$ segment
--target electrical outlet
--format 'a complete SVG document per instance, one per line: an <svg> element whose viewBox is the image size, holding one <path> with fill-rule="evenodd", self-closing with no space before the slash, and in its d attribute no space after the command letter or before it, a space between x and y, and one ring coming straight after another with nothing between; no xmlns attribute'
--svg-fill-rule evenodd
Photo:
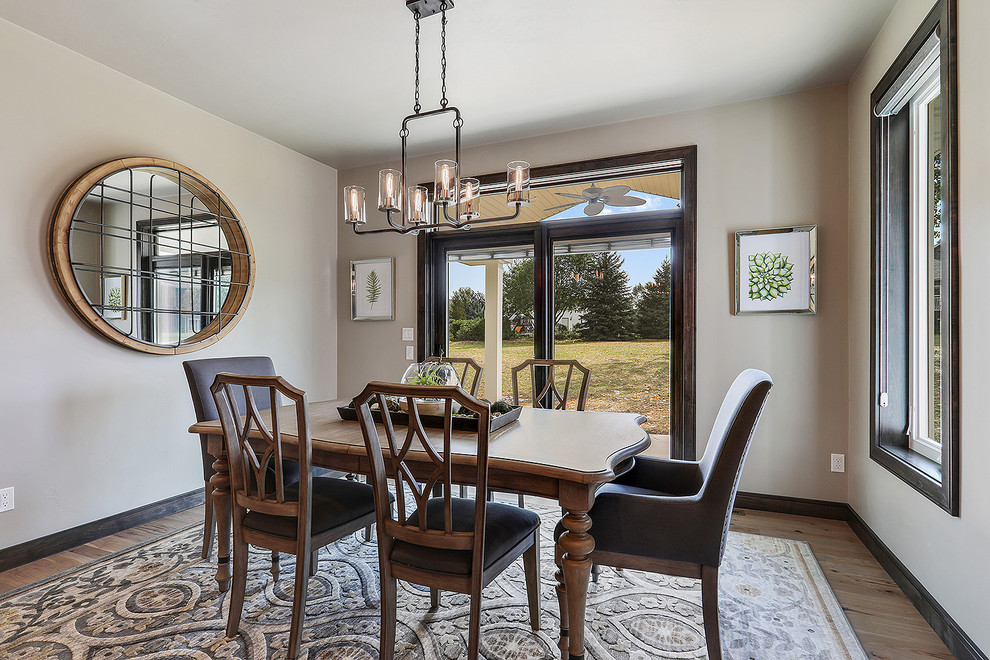
<svg viewBox="0 0 990 660"><path fill-rule="evenodd" d="M405 348L405 353L406 359L411 361L415 359L415 353L414 346L408 344Z"/></svg>
<svg viewBox="0 0 990 660"><path fill-rule="evenodd" d="M0 512L7 511L14 509L14 487L11 487L0 490Z"/></svg>
<svg viewBox="0 0 990 660"><path fill-rule="evenodd" d="M834 454L834 452L831 456L831 471L840 473L844 472L845 454Z"/></svg>
<svg viewBox="0 0 990 660"><path fill-rule="evenodd" d="M402 341L414 341L414 328L402 328Z"/></svg>

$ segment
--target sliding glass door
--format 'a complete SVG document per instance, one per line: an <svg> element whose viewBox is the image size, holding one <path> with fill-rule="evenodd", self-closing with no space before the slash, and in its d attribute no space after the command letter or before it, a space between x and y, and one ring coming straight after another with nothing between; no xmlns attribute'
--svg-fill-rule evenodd
<svg viewBox="0 0 990 660"><path fill-rule="evenodd" d="M430 312L432 332L428 336L428 353L473 358L485 368L478 395L491 401L512 398L511 368L529 357L575 359L592 370L587 410L643 413L655 443L667 443L671 428L671 344L677 341L673 334L674 296L678 283L671 266L676 237L675 217L656 217L629 222L599 221L557 225L543 224L525 229L438 233L425 240L432 255L430 273L435 289ZM521 401L529 397L533 386L528 371L522 371L518 383Z"/></svg>

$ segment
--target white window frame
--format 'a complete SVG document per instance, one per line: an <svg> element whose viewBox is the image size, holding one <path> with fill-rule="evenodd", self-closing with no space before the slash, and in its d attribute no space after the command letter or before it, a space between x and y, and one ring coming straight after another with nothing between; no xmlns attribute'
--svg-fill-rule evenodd
<svg viewBox="0 0 990 660"><path fill-rule="evenodd" d="M933 259L928 247L929 221L932 211L931 166L929 155L929 139L928 104L941 94L939 63L937 57L917 83L910 96L911 147L910 298L909 302L910 390L910 417L907 431L909 446L911 450L937 463L942 464L942 445L930 438L931 418L934 402L932 396L933 356L929 346L931 311L935 301L929 286L933 265Z"/></svg>

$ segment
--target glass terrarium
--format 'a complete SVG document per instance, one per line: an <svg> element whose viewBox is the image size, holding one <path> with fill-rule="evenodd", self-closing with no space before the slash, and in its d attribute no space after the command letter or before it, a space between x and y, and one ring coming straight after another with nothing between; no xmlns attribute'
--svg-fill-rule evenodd
<svg viewBox="0 0 990 660"><path fill-rule="evenodd" d="M460 382L457 372L450 363L440 362L424 362L411 364L404 373L401 382L407 384L437 386L459 386ZM417 398L417 404L420 414L435 415L444 415L445 402L441 399ZM400 399L399 404L402 411L407 411L408 405L406 399Z"/></svg>

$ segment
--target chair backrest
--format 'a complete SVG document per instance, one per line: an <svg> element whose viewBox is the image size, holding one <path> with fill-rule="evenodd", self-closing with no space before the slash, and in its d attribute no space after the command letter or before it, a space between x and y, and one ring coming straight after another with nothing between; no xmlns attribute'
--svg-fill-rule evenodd
<svg viewBox="0 0 990 660"><path fill-rule="evenodd" d="M490 407L456 386L430 386L372 382L354 400L370 460L372 481L376 503L376 519L380 532L380 552L389 552L393 539L433 548L473 551L472 568L480 574L483 556L486 503L484 497L476 499L473 529L469 531L454 531L452 520L452 481L451 470L452 414L462 406L478 414L476 486L478 494L487 492L488 441L490 421ZM432 441L422 424L417 401L418 397L444 401L444 428L434 431ZM443 529L427 529L427 505L434 488L438 484L442 487ZM392 418L397 413L389 413L386 397L396 397L406 402L409 419L403 438L397 434ZM388 446L387 452L383 449L370 405L376 402L384 414L382 422ZM418 514L412 524L407 524L406 497L407 488ZM394 478L397 514L393 517L388 488L388 477ZM442 444L436 441L442 433Z"/></svg>
<svg viewBox="0 0 990 660"><path fill-rule="evenodd" d="M530 372L532 395L532 407L537 408L545 407L541 403L545 396L549 394L551 407L555 409L566 409L575 370L581 374L579 391L575 401L575 410L585 410L591 374L591 370L583 366L577 360L561 359L528 359L512 369L513 405L520 405L519 392L519 372L528 367ZM537 393L538 373L544 378L542 387Z"/></svg>
<svg viewBox="0 0 990 660"><path fill-rule="evenodd" d="M457 364L462 365L458 374L462 388L469 392L472 396L476 396L480 385L483 368L481 365L471 358L430 356L426 360L426 362L445 362L453 365Z"/></svg>
<svg viewBox="0 0 990 660"><path fill-rule="evenodd" d="M312 446L305 392L294 387L279 376L260 376L220 373L216 377L211 390L222 427L228 459L234 506L270 515L298 517L299 538L307 537L311 512L311 474ZM287 499L283 465L284 421L289 421L288 433L298 439L298 462L300 474L298 498ZM280 408L281 395L294 405L293 415ZM264 406L259 399L258 392L265 392ZM244 401L243 409L237 402Z"/></svg>
<svg viewBox="0 0 990 660"><path fill-rule="evenodd" d="M256 375L275 376L276 372L271 358L263 356L213 358L183 361L183 366L193 402L197 422L217 420L219 416L210 389L217 374L223 372ZM214 473L213 467L214 457L207 452L207 439L205 435L200 435L204 473L204 480L208 481ZM261 409L267 408L269 404L259 391L258 404ZM238 391L236 402L240 409L246 408L243 396Z"/></svg>
<svg viewBox="0 0 990 660"><path fill-rule="evenodd" d="M773 384L769 375L762 371L754 369L747 369L738 375L730 387L722 402L700 464L703 481L701 495L707 513L714 517L721 516L721 536L718 547L717 566L723 556L731 514L743 467L755 430Z"/></svg>

